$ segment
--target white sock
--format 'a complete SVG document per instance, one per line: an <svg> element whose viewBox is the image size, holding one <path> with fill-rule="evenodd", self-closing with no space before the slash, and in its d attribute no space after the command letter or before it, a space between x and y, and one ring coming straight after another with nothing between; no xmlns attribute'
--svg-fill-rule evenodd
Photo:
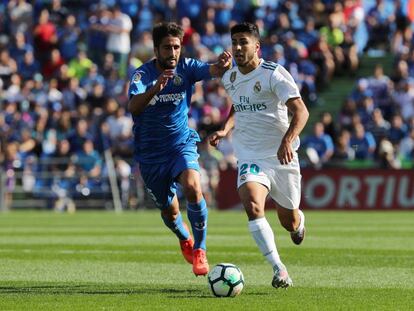
<svg viewBox="0 0 414 311"><path fill-rule="evenodd" d="M272 269L276 265L282 264L280 257L277 250L274 238L274 234L273 231L265 217L259 218L248 222L249 229L253 237L261 252L272 266Z"/></svg>
<svg viewBox="0 0 414 311"><path fill-rule="evenodd" d="M303 230L305 223L305 217L303 212L299 209L298 208L298 212L300 217L300 223L298 227L294 232L298 232L302 230Z"/></svg>

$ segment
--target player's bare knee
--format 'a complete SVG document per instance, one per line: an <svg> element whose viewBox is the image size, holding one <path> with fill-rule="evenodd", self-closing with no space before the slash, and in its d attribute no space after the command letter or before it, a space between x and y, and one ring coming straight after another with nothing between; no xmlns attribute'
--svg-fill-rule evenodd
<svg viewBox="0 0 414 311"><path fill-rule="evenodd" d="M178 216L179 213L180 212L174 209L165 209L161 211L161 213L162 217L168 219L170 221L175 221Z"/></svg>
<svg viewBox="0 0 414 311"><path fill-rule="evenodd" d="M185 196L188 201L192 203L196 203L200 201L202 197L202 194L201 189L198 183L188 183L184 185L183 186L183 191Z"/></svg>
<svg viewBox="0 0 414 311"><path fill-rule="evenodd" d="M248 216L249 220L253 220L264 216L263 208L258 203L254 202L250 202L246 204L245 205L245 209Z"/></svg>

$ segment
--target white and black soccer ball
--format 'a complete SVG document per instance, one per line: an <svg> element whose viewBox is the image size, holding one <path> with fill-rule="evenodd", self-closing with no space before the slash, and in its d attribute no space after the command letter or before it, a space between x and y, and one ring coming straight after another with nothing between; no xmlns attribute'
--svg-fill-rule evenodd
<svg viewBox="0 0 414 311"><path fill-rule="evenodd" d="M217 297L232 297L236 296L240 294L244 286L244 278L243 274L239 268L235 265L230 263L220 263L212 268L208 275L208 280L209 286L213 294Z"/></svg>

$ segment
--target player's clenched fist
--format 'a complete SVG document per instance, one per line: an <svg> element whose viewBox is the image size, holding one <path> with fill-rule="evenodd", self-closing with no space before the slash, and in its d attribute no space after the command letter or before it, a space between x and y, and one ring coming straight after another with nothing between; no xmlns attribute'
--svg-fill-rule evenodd
<svg viewBox="0 0 414 311"><path fill-rule="evenodd" d="M155 85L156 88L158 92L162 90L167 84L170 78L171 79L174 75L174 69L165 69L159 77Z"/></svg>
<svg viewBox="0 0 414 311"><path fill-rule="evenodd" d="M210 135L209 140L210 145L211 145L215 147L219 144L220 140L226 136L226 133L223 131L217 131Z"/></svg>
<svg viewBox="0 0 414 311"><path fill-rule="evenodd" d="M230 52L226 51L225 51L221 53L218 58L218 64L223 68L227 68L227 69L231 68L232 62L232 55Z"/></svg>

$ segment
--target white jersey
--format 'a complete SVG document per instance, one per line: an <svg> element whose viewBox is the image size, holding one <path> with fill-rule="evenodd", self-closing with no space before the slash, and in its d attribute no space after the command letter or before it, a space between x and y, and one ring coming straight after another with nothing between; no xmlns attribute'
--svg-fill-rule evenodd
<svg viewBox="0 0 414 311"><path fill-rule="evenodd" d="M242 74L239 70L237 66L227 71L222 78L222 82L227 92L232 100L235 113L235 127L233 133L233 137L235 153L238 159L262 159L275 156L280 145L281 141L289 126L288 113L286 103L288 99L301 97L299 90L292 77L283 66L267 61L261 60L259 66L252 71L246 74ZM299 137L294 142L292 147L297 150L299 146Z"/></svg>

